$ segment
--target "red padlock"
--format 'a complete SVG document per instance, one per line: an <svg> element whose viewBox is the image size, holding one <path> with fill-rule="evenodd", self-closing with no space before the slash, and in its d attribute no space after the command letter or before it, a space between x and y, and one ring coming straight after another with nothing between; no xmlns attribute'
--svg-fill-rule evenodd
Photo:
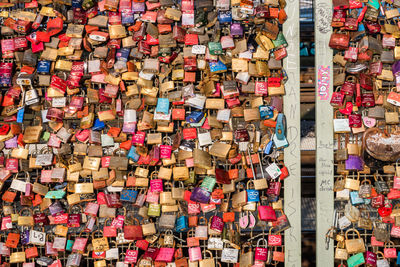
<svg viewBox="0 0 400 267"><path fill-rule="evenodd" d="M362 106L365 107L371 107L375 106L375 98L373 93L371 92L367 92L362 94Z"/></svg>
<svg viewBox="0 0 400 267"><path fill-rule="evenodd" d="M349 126L353 128L361 128L362 124L362 118L361 114L353 114L349 115Z"/></svg>
<svg viewBox="0 0 400 267"><path fill-rule="evenodd" d="M281 182L271 182L270 181L269 186L267 190L267 194L269 195L278 196L280 195L281 186Z"/></svg>
<svg viewBox="0 0 400 267"><path fill-rule="evenodd" d="M288 168L284 165L280 170L281 171L280 180L283 180L289 176Z"/></svg>
<svg viewBox="0 0 400 267"><path fill-rule="evenodd" d="M379 58L374 57L372 62L370 63L369 70L371 75L380 75L382 71L383 67L383 65Z"/></svg>
<svg viewBox="0 0 400 267"><path fill-rule="evenodd" d="M381 217L385 217L390 216L390 215L392 212L392 204L388 203L387 203L383 206L378 208L378 212Z"/></svg>
<svg viewBox="0 0 400 267"><path fill-rule="evenodd" d="M374 208L378 208L383 207L384 203L384 200L385 198L383 194L378 194L377 196L372 198L371 202L371 206Z"/></svg>
<svg viewBox="0 0 400 267"><path fill-rule="evenodd" d="M336 107L342 107L344 105L344 101L345 97L341 92L339 92L336 91L332 93L332 96L330 102L331 106ZM342 88L340 87L336 88L340 90Z"/></svg>
<svg viewBox="0 0 400 267"><path fill-rule="evenodd" d="M342 86L341 91L342 94L344 95L353 96L353 95L356 90L356 80L355 76L348 76L346 79L346 80Z"/></svg>

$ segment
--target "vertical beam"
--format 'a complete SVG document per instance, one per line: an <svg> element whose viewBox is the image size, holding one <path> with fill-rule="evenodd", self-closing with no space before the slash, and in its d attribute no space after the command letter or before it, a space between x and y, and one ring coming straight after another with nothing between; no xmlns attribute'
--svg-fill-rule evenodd
<svg viewBox="0 0 400 267"><path fill-rule="evenodd" d="M316 224L317 266L330 267L334 266L333 247L331 242L329 249L326 249L325 236L327 230L331 227L334 204L333 186L334 182L333 149L333 110L329 103L331 95L333 91L333 66L332 59L333 55L332 51L329 47L329 41L331 33L332 0L316 0L314 8L315 14L315 45L316 49L315 68L316 74L315 78L316 88L316 151Z"/></svg>
<svg viewBox="0 0 400 267"><path fill-rule="evenodd" d="M284 161L289 171L290 175L284 182L284 210L292 227L285 231L285 266L292 267L296 267L301 266L301 165L300 142L300 58L299 49L300 45L299 0L287 0L287 5L285 9L288 16L287 20L283 25L283 32L288 43L287 52L287 56L284 60L283 64L288 76L288 80L285 86L286 94L284 97L284 114L286 115L287 137L289 143L289 147L285 149L284 157Z"/></svg>

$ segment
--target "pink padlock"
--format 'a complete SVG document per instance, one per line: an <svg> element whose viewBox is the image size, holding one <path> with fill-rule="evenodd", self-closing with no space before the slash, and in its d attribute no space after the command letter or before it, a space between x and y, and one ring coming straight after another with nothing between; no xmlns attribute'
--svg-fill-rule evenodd
<svg viewBox="0 0 400 267"><path fill-rule="evenodd" d="M113 219L112 223L111 224L114 228L118 228L122 229L122 228L124 224L125 216L123 215L117 215L117 217Z"/></svg>
<svg viewBox="0 0 400 267"><path fill-rule="evenodd" d="M132 140L133 145L137 146L135 145L143 146L144 144L146 133L144 132L138 132L140 131L137 132L133 135Z"/></svg>
<svg viewBox="0 0 400 267"><path fill-rule="evenodd" d="M394 176L393 185L393 189L399 190L400 188L400 177L396 176Z"/></svg>
<svg viewBox="0 0 400 267"><path fill-rule="evenodd" d="M3 58L12 58L14 57L14 53L13 53L15 49L14 40L15 39L3 39L2 41L1 39L2 57Z"/></svg>
<svg viewBox="0 0 400 267"><path fill-rule="evenodd" d="M172 150L172 146L170 145L160 145L160 158L163 159L170 159L171 157Z"/></svg>
<svg viewBox="0 0 400 267"><path fill-rule="evenodd" d="M363 121L364 125L368 128L374 127L376 124L376 119L371 117L363 117Z"/></svg>
<svg viewBox="0 0 400 267"><path fill-rule="evenodd" d="M92 202L88 202L85 208L84 212L87 216L88 215L96 217L97 215L97 213L99 209L99 204Z"/></svg>
<svg viewBox="0 0 400 267"><path fill-rule="evenodd" d="M257 246L255 250L255 260L259 261L263 261L263 262L267 261L268 255L268 251L267 247L268 245L266 239L262 238L259 238L257 242ZM261 244L262 243L264 244Z"/></svg>
<svg viewBox="0 0 400 267"><path fill-rule="evenodd" d="M150 191L153 192L163 192L163 184L162 179L151 179L150 182Z"/></svg>
<svg viewBox="0 0 400 267"><path fill-rule="evenodd" d="M200 214L201 210L200 209L200 203L195 202L191 201L189 201L188 204L188 214L191 215L195 215Z"/></svg>
<svg viewBox="0 0 400 267"><path fill-rule="evenodd" d="M194 262L202 260L201 248L199 247L190 247L189 250L189 260L192 262Z"/></svg>
<svg viewBox="0 0 400 267"><path fill-rule="evenodd" d="M86 245L88 241L88 238L86 237L82 237L81 234L77 237L76 236L72 249L73 252L81 252L81 253L85 252Z"/></svg>
<svg viewBox="0 0 400 267"><path fill-rule="evenodd" d="M187 158L189 159L185 159L186 166L189 168L194 167L194 158Z"/></svg>
<svg viewBox="0 0 400 267"><path fill-rule="evenodd" d="M146 202L151 203L153 203L158 204L159 202L159 194L160 196L159 192L148 191L146 197Z"/></svg>
<svg viewBox="0 0 400 267"><path fill-rule="evenodd" d="M160 247L162 248L160 248L155 260L157 261L164 262L172 262L174 256L175 250L174 248ZM201 253L200 254L201 256Z"/></svg>
<svg viewBox="0 0 400 267"><path fill-rule="evenodd" d="M46 241L46 253L47 257L49 255L58 255L58 251L57 250L53 248L53 242L50 242Z"/></svg>
<svg viewBox="0 0 400 267"><path fill-rule="evenodd" d="M50 147L60 148L61 144L61 139L57 137L58 136L54 133L51 133L47 145Z"/></svg>
<svg viewBox="0 0 400 267"><path fill-rule="evenodd" d="M138 258L139 251L134 249L127 249L125 256L124 263L136 263Z"/></svg>
<svg viewBox="0 0 400 267"><path fill-rule="evenodd" d="M1 228L2 232L4 230L12 229L12 223L11 216L6 216L8 217L3 217L2 220L1 224Z"/></svg>

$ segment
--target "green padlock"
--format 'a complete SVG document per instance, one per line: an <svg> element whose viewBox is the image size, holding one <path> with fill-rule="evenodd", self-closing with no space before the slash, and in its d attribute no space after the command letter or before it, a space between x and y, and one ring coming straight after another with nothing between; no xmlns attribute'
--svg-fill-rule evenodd
<svg viewBox="0 0 400 267"><path fill-rule="evenodd" d="M46 193L45 198L54 199L60 199L64 198L64 197L66 193L64 190L58 190L54 191L50 191Z"/></svg>
<svg viewBox="0 0 400 267"><path fill-rule="evenodd" d="M193 170L189 172L189 178L187 180L183 181L184 183L184 185L188 185L193 184L196 182L195 177L196 176L194 171Z"/></svg>
<svg viewBox="0 0 400 267"><path fill-rule="evenodd" d="M283 33L281 32L279 32L276 39L271 41L273 42L274 45L276 49L277 48L278 48L282 46L282 47L286 47L287 45L287 43L286 38L285 38Z"/></svg>
<svg viewBox="0 0 400 267"><path fill-rule="evenodd" d="M206 24L207 22L207 13L203 10L196 10L195 23L196 27L200 27Z"/></svg>
<svg viewBox="0 0 400 267"><path fill-rule="evenodd" d="M219 55L223 53L223 51L221 43L217 42L209 42L208 45L209 51L211 55Z"/></svg>
<svg viewBox="0 0 400 267"><path fill-rule="evenodd" d="M347 259L348 267L354 267L359 266L365 263L365 261L363 253L359 253L357 254L356 254Z"/></svg>
<svg viewBox="0 0 400 267"><path fill-rule="evenodd" d="M42 139L47 142L49 140L50 136L50 132L45 131L43 134Z"/></svg>
<svg viewBox="0 0 400 267"><path fill-rule="evenodd" d="M200 186L206 189L207 191L212 192L216 183L216 179L214 177L206 176L203 180L202 184Z"/></svg>
<svg viewBox="0 0 400 267"><path fill-rule="evenodd" d="M377 10L379 10L380 6L380 4L378 0L369 0L368 3L368 5L376 9Z"/></svg>
<svg viewBox="0 0 400 267"><path fill-rule="evenodd" d="M164 48L160 48L158 54L159 57L163 57L170 56L172 53L172 49L169 47L162 47Z"/></svg>
<svg viewBox="0 0 400 267"><path fill-rule="evenodd" d="M68 251L72 251L73 243L74 245L74 240L67 240L66 246L66 250Z"/></svg>
<svg viewBox="0 0 400 267"><path fill-rule="evenodd" d="M85 10L87 10L93 7L94 5L94 1L92 0L84 0L82 3L82 8Z"/></svg>
<svg viewBox="0 0 400 267"><path fill-rule="evenodd" d="M161 213L161 205L159 204L154 203L150 203L148 209L148 216L153 217L159 217Z"/></svg>

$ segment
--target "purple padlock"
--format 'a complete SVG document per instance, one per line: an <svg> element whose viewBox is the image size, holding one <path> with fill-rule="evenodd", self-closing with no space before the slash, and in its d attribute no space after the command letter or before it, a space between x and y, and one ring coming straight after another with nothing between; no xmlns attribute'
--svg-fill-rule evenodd
<svg viewBox="0 0 400 267"><path fill-rule="evenodd" d="M64 212L64 210L60 202L58 201L56 201L52 203L49 207L50 212L52 216L56 216Z"/></svg>
<svg viewBox="0 0 400 267"><path fill-rule="evenodd" d="M362 171L363 169L364 162L363 161L361 158L361 157L354 155L349 155L347 160L345 162L345 169L348 170L355 170Z"/></svg>
<svg viewBox="0 0 400 267"><path fill-rule="evenodd" d="M230 33L232 37L236 37L241 38L243 35L243 28L241 24L239 23L232 23L230 29Z"/></svg>
<svg viewBox="0 0 400 267"><path fill-rule="evenodd" d="M220 233L222 233L224 227L224 223L222 218L218 216L214 215L211 219L210 229L214 230Z"/></svg>
<svg viewBox="0 0 400 267"><path fill-rule="evenodd" d="M204 189L200 187L195 187L191 194L190 199L192 201L201 203L205 204L209 203L210 198L211 194L210 192L205 189Z"/></svg>
<svg viewBox="0 0 400 267"><path fill-rule="evenodd" d="M6 149L10 149L17 148L18 146L18 136L16 136L4 142L5 146Z"/></svg>
<svg viewBox="0 0 400 267"><path fill-rule="evenodd" d="M22 245L26 245L29 244L30 239L29 241L30 231L28 230L23 230L21 233L20 240L21 238L21 243Z"/></svg>
<svg viewBox="0 0 400 267"><path fill-rule="evenodd" d="M143 2L135 2L135 0L132 4L132 11L135 13L144 13L145 11L145 3Z"/></svg>
<svg viewBox="0 0 400 267"><path fill-rule="evenodd" d="M396 61L392 66L392 69L393 75L397 76L400 75L400 61Z"/></svg>

